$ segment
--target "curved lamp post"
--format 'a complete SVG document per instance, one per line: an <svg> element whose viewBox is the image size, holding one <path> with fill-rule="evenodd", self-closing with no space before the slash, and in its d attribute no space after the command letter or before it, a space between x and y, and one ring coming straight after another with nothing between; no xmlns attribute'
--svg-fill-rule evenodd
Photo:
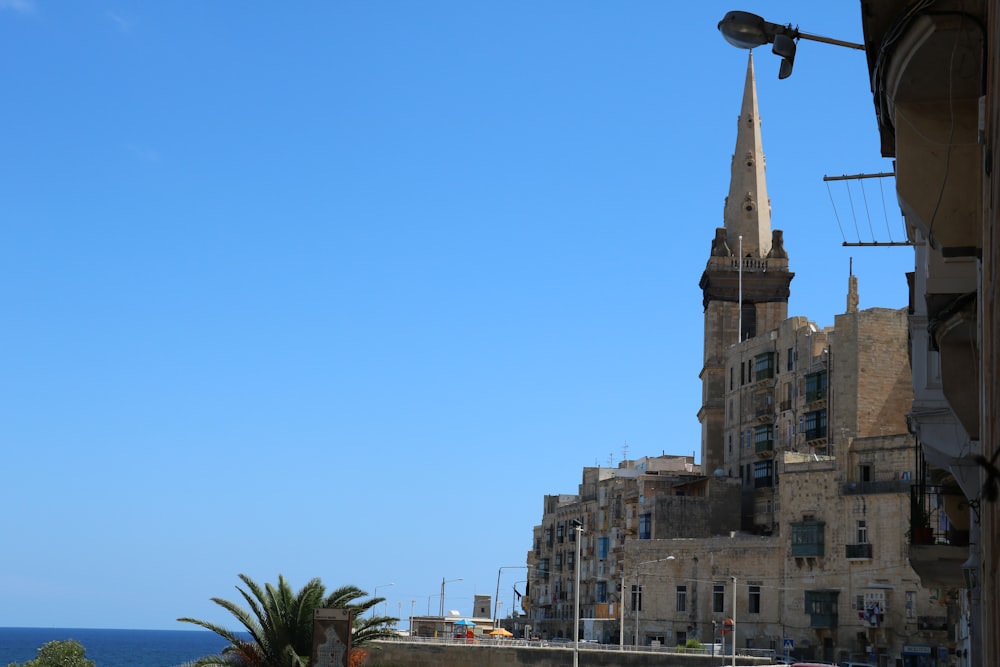
<svg viewBox="0 0 1000 667"><path fill-rule="evenodd" d="M635 615L635 626L634 645L638 648L639 634L639 616L641 604L638 604L641 599L641 592L639 576L640 572L640 567L643 565L675 560L675 556L671 555L664 558L655 560L640 562L636 564L636 604L634 609ZM622 609L622 620L624 620L624 612Z"/></svg>
<svg viewBox="0 0 1000 667"><path fill-rule="evenodd" d="M803 32L789 24L785 26L767 21L753 13L741 11L729 11L718 24L718 28L727 42L738 48L751 49L768 43L772 43L772 53L783 57L779 70L779 79L787 78L791 74L796 50L796 40L805 39L865 51L864 45Z"/></svg>
<svg viewBox="0 0 1000 667"><path fill-rule="evenodd" d="M445 615L444 613L445 607L445 587L446 583L458 581L463 581L463 578L458 578L446 581L444 577L442 577L440 597L440 617L443 619Z"/></svg>
<svg viewBox="0 0 1000 667"><path fill-rule="evenodd" d="M496 592L494 600L494 608L493 612L494 620L494 626L497 627L498 615L497 609L499 600L501 574L503 569L529 569L528 566L501 566L498 570L498 574Z"/></svg>
<svg viewBox="0 0 1000 667"><path fill-rule="evenodd" d="M379 588L394 586L394 582L390 582L392 583L381 584L374 587L373 598L377 598L377 592ZM373 605L371 615L373 619L375 615L375 607L378 605Z"/></svg>
<svg viewBox="0 0 1000 667"><path fill-rule="evenodd" d="M582 521L573 519L573 528L576 533L575 577L574 594L574 642L573 667L579 667L579 644L580 622L580 590L581 568L581 551L582 535L584 530Z"/></svg>

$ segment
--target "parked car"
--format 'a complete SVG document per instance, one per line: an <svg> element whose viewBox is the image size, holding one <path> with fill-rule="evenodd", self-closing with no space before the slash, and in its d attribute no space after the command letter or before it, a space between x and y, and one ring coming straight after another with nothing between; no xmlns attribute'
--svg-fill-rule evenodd
<svg viewBox="0 0 1000 667"><path fill-rule="evenodd" d="M843 661L839 663L839 667L875 667L877 666L869 662L847 661Z"/></svg>

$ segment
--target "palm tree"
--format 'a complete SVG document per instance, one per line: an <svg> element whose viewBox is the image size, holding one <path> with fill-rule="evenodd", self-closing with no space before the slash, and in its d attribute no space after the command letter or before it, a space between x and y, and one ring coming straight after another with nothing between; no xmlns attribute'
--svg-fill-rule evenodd
<svg viewBox="0 0 1000 667"><path fill-rule="evenodd" d="M195 624L216 633L230 643L219 656L208 656L192 664L199 667L308 667L311 652L314 609L320 608L344 608L356 611L351 643L356 647L370 640L394 635L390 625L398 619L378 616L363 618L363 612L382 602L384 598L372 598L359 602L367 593L355 586L342 586L328 595L319 578L313 578L295 594L283 576L279 575L277 586L266 584L263 588L246 575L239 574L246 589L236 586L250 610L226 599L212 598L214 602L230 612L244 628L238 632L213 623L183 616L177 621Z"/></svg>

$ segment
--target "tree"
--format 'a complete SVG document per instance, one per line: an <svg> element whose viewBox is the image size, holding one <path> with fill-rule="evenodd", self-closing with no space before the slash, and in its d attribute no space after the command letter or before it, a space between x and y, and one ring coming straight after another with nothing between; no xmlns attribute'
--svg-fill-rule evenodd
<svg viewBox="0 0 1000 667"><path fill-rule="evenodd" d="M77 640L66 640L64 641L52 641L45 644L37 650L36 658L19 665L11 662L7 667L96 667L95 662L86 658L84 647Z"/></svg>
<svg viewBox="0 0 1000 667"><path fill-rule="evenodd" d="M281 574L276 586L269 583L262 587L246 575L240 573L239 577L246 588L237 587L249 610L233 602L218 597L211 600L231 613L242 626L242 630L234 631L211 622L185 617L177 620L201 626L221 636L230 643L219 656L209 656L192 663L198 667L226 666L251 667L308 667L312 649L313 611L318 608L336 608L351 609L356 612L351 644L358 646L377 638L394 635L390 626L399 619L378 616L364 617L364 613L385 599L374 598L358 601L368 594L355 586L342 586L328 595L319 578L311 579L296 594Z"/></svg>

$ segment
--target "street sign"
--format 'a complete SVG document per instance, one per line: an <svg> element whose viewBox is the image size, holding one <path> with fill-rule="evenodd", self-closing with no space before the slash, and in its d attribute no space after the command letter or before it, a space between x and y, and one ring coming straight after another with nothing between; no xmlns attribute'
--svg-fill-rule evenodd
<svg viewBox="0 0 1000 667"><path fill-rule="evenodd" d="M783 638L783 650L787 652L794 649L794 640L790 638Z"/></svg>

